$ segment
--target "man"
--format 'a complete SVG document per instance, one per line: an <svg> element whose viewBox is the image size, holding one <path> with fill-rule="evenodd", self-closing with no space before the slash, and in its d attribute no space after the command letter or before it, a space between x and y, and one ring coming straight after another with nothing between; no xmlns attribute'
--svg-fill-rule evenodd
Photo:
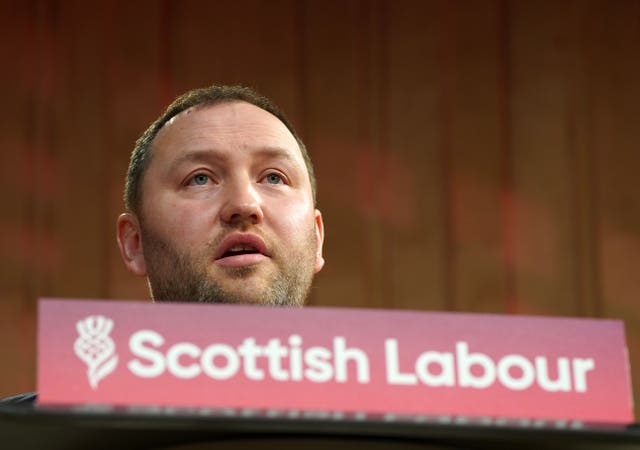
<svg viewBox="0 0 640 450"><path fill-rule="evenodd" d="M316 207L316 186L312 164L304 145L285 117L268 99L245 87L214 86L191 91L177 98L137 141L130 160L125 189L126 211L117 219L117 240L126 267L136 275L146 276L153 300L302 306L308 295L313 277L324 265L322 250L324 231L321 213ZM5 403L31 404L36 398L34 392L4 399Z"/></svg>
<svg viewBox="0 0 640 450"><path fill-rule="evenodd" d="M322 248L324 233L321 213L315 206L315 180L311 161L302 142L291 125L273 104L250 89L241 87L214 86L192 91L176 99L159 119L155 121L137 142L131 158L125 190L125 201L128 211L119 217L117 223L118 243L126 266L132 273L147 277L153 301L181 301L283 305L302 305L308 295L313 277L323 266Z"/></svg>

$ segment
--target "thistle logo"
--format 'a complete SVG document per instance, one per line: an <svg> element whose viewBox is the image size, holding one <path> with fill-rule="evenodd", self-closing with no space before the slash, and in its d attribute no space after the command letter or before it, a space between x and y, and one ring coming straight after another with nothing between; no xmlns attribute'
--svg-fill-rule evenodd
<svg viewBox="0 0 640 450"><path fill-rule="evenodd" d="M74 350L76 354L88 367L87 374L90 386L95 390L99 381L114 371L117 365L118 358L115 352L115 345L109 335L113 327L113 321L106 317L98 315L99 316L89 316L77 322L76 327L79 335L74 344Z"/></svg>

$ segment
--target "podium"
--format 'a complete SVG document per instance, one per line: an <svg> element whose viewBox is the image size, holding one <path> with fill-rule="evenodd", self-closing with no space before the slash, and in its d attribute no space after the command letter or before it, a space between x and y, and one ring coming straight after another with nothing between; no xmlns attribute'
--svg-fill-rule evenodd
<svg viewBox="0 0 640 450"><path fill-rule="evenodd" d="M407 418L390 421L381 417L359 420L304 417L271 417L254 415L251 411L240 411L232 415L196 409L147 408L139 411L92 408L50 408L0 405L0 432L2 448L21 450L130 449L198 450L211 449L366 449L376 450L399 449L427 449L436 450L469 449L506 449L625 450L640 449L640 426L588 426L580 429L552 426L517 426L513 424L478 425L454 419L451 423L439 423L438 417L428 422Z"/></svg>
<svg viewBox="0 0 640 450"><path fill-rule="evenodd" d="M27 450L130 449L200 450L205 449L433 449L487 449L640 450L640 428L625 425L634 420L624 328L621 321L561 318L511 317L494 315L318 308L260 308L244 305L153 304L139 302L81 301L50 299L39 303L38 405L0 405L0 447Z"/></svg>

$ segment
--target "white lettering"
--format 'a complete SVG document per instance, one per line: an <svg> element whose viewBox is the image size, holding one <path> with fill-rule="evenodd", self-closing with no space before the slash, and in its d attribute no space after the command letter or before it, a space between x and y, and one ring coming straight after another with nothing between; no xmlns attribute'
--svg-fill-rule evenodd
<svg viewBox="0 0 640 450"><path fill-rule="evenodd" d="M232 377L238 372L240 364L239 358L232 347L222 344L215 344L206 348L202 354L201 361L202 368L205 373L213 379L224 380ZM226 365L220 367L216 366L214 359L219 356L226 359Z"/></svg>
<svg viewBox="0 0 640 450"><path fill-rule="evenodd" d="M202 374L217 380L224 380L234 377L242 370L248 380L263 380L267 378L278 381L300 381L304 379L317 383L333 381L344 383L348 381L349 374L353 371L358 383L368 383L370 379L368 356L358 348L348 348L345 337L336 337L333 341L333 352L327 348L319 346L304 349L301 335L290 335L285 346L278 338L270 339L266 345L259 345L253 337L246 337L239 346L234 347L221 343L215 343L203 348L188 342L179 342L163 350L165 339L159 333L149 330L142 330L133 334L130 339L130 349L135 358L130 361L128 366L132 373L138 376L148 378L160 376L167 370L174 376L184 379L194 378Z"/></svg>
<svg viewBox="0 0 640 450"><path fill-rule="evenodd" d="M162 353L145 346L147 343L152 346L159 347L164 344L164 338L159 334L151 330L140 330L132 335L129 342L130 349L134 356L138 356L146 359L152 364L146 365L136 358L128 363L128 367L131 372L140 377L147 378L157 377L163 373L165 369L165 361Z"/></svg>
<svg viewBox="0 0 640 450"><path fill-rule="evenodd" d="M416 372L422 383L427 385L436 387L441 386L455 386L455 376L453 356L451 353L444 353L433 351L421 353L416 362L415 366ZM440 365L440 374L433 374L428 368L432 365Z"/></svg>
<svg viewBox="0 0 640 450"><path fill-rule="evenodd" d="M557 371L558 375L556 380L550 380L549 371L546 357L536 357L535 361L538 383L542 389L551 392L559 392L557 391L567 392L571 390L571 385L569 361L568 358L560 357L557 361Z"/></svg>
<svg viewBox="0 0 640 450"><path fill-rule="evenodd" d="M497 371L500 382L506 387L513 390L523 390L531 386L535 379L535 374L533 366L528 359L520 355L508 355L499 360ZM512 375L511 370L513 367L517 367L522 373L519 379Z"/></svg>
<svg viewBox="0 0 640 450"><path fill-rule="evenodd" d="M369 362L367 356L362 350L355 348L346 348L346 339L343 337L334 337L334 354L335 376L335 381L343 383L348 380L347 373L348 373L347 366L349 360L356 362L357 380L360 383L369 383Z"/></svg>
<svg viewBox="0 0 640 450"><path fill-rule="evenodd" d="M302 338L298 335L293 335L289 337L289 341L290 351L289 349L290 373L291 379L294 381L301 381L303 378L303 362L302 351L300 347L302 344Z"/></svg>
<svg viewBox="0 0 640 450"><path fill-rule="evenodd" d="M456 349L458 368L458 373L459 383L461 387L470 387L479 389L489 387L495 380L496 375L495 367L492 360L487 355L480 353L468 354L468 344L465 342L457 342ZM470 369L474 366L482 368L482 375L474 375Z"/></svg>
<svg viewBox="0 0 640 450"><path fill-rule="evenodd" d="M307 379L313 382L320 383L330 381L333 377L333 367L330 362L331 356L331 352L327 349L323 347L311 347L304 353L304 363L308 366L305 370L304 373Z"/></svg>
<svg viewBox="0 0 640 450"><path fill-rule="evenodd" d="M286 357L288 353L287 349L281 345L279 339L276 338L269 340L268 344L264 349L264 353L268 358L270 376L274 379L280 381L286 381L290 378L288 372L282 368L282 359Z"/></svg>
<svg viewBox="0 0 640 450"><path fill-rule="evenodd" d="M417 377L413 374L405 373L401 373L399 367L398 343L396 339L385 339L385 356L387 379L387 383L395 385L413 385L417 384Z"/></svg>
<svg viewBox="0 0 640 450"><path fill-rule="evenodd" d="M167 367L171 373L180 378L184 378L186 379L195 377L200 374L201 371L199 365L193 363L188 366L184 366L180 364L180 357L184 355L194 358L198 358L200 355L200 349L192 343L180 343L171 347L167 353Z"/></svg>
<svg viewBox="0 0 640 450"><path fill-rule="evenodd" d="M595 364L593 359L583 359L577 358L573 360L574 384L575 390L578 392L586 392L587 388L586 373L591 370L595 369Z"/></svg>
<svg viewBox="0 0 640 450"><path fill-rule="evenodd" d="M264 371L258 368L256 359L263 354L262 349L256 345L256 342L254 338L246 338L241 346L238 347L238 354L243 357L244 365L244 372L247 377L252 380L263 380L265 375Z"/></svg>
<svg viewBox="0 0 640 450"><path fill-rule="evenodd" d="M595 368L595 362L590 359L560 357L556 359L557 376L552 379L547 358L540 356L535 357L533 361L522 355L508 354L496 361L486 354L478 352L470 353L468 344L463 341L457 342L455 354L449 352L427 351L419 355L415 362L414 372L404 373L400 370L398 342L394 339L385 339L385 348L387 383L395 385L415 385L419 382L429 387L453 386L457 385L464 388L483 389L490 387L497 381L507 389L518 391L530 388L536 383L543 390L551 392L571 391L572 367L575 392L583 392L587 391L587 373Z"/></svg>
<svg viewBox="0 0 640 450"><path fill-rule="evenodd" d="M240 345L233 346L222 343L214 343L202 348L191 342L180 342L167 346L162 335L152 330L141 330L132 334L129 341L132 358L126 365L134 375L144 378L158 377L168 370L171 375L183 379L191 379L203 374L215 380L227 380L241 373L249 380L301 381L306 380L315 383L335 382L344 383L351 381L363 384L370 383L370 363L367 354L361 349L348 346L346 337L334 336L332 349L320 346L304 348L302 337L293 333L284 343L278 338L271 338L262 346L252 337L245 338ZM537 356L532 359L516 354L507 354L496 360L483 352L471 352L467 342L461 341L455 343L455 352L446 352L429 350L417 355L411 371L406 357L401 359L398 339L389 338L384 341L386 382L391 385L423 385L431 387L452 387L457 385L462 388L485 389L497 383L510 390L519 391L528 389L537 384L541 390L551 392L584 392L588 390L588 373L596 367L594 359L558 357L550 362L547 357Z"/></svg>

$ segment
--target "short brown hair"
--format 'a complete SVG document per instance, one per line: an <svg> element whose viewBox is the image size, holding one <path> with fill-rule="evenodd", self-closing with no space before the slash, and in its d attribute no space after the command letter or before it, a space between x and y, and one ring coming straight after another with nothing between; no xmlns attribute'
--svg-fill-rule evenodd
<svg viewBox="0 0 640 450"><path fill-rule="evenodd" d="M141 187L144 174L151 160L153 142L160 129L171 119L183 111L196 106L209 105L239 101L250 103L270 113L276 117L285 125L295 138L302 154L308 173L311 185L314 202L316 202L316 182L312 163L304 144L291 124L280 110L268 99L250 88L241 86L214 86L192 90L176 98L159 118L152 123L137 141L131 156L126 179L124 197L125 205L128 210L137 214L141 213L142 196Z"/></svg>

